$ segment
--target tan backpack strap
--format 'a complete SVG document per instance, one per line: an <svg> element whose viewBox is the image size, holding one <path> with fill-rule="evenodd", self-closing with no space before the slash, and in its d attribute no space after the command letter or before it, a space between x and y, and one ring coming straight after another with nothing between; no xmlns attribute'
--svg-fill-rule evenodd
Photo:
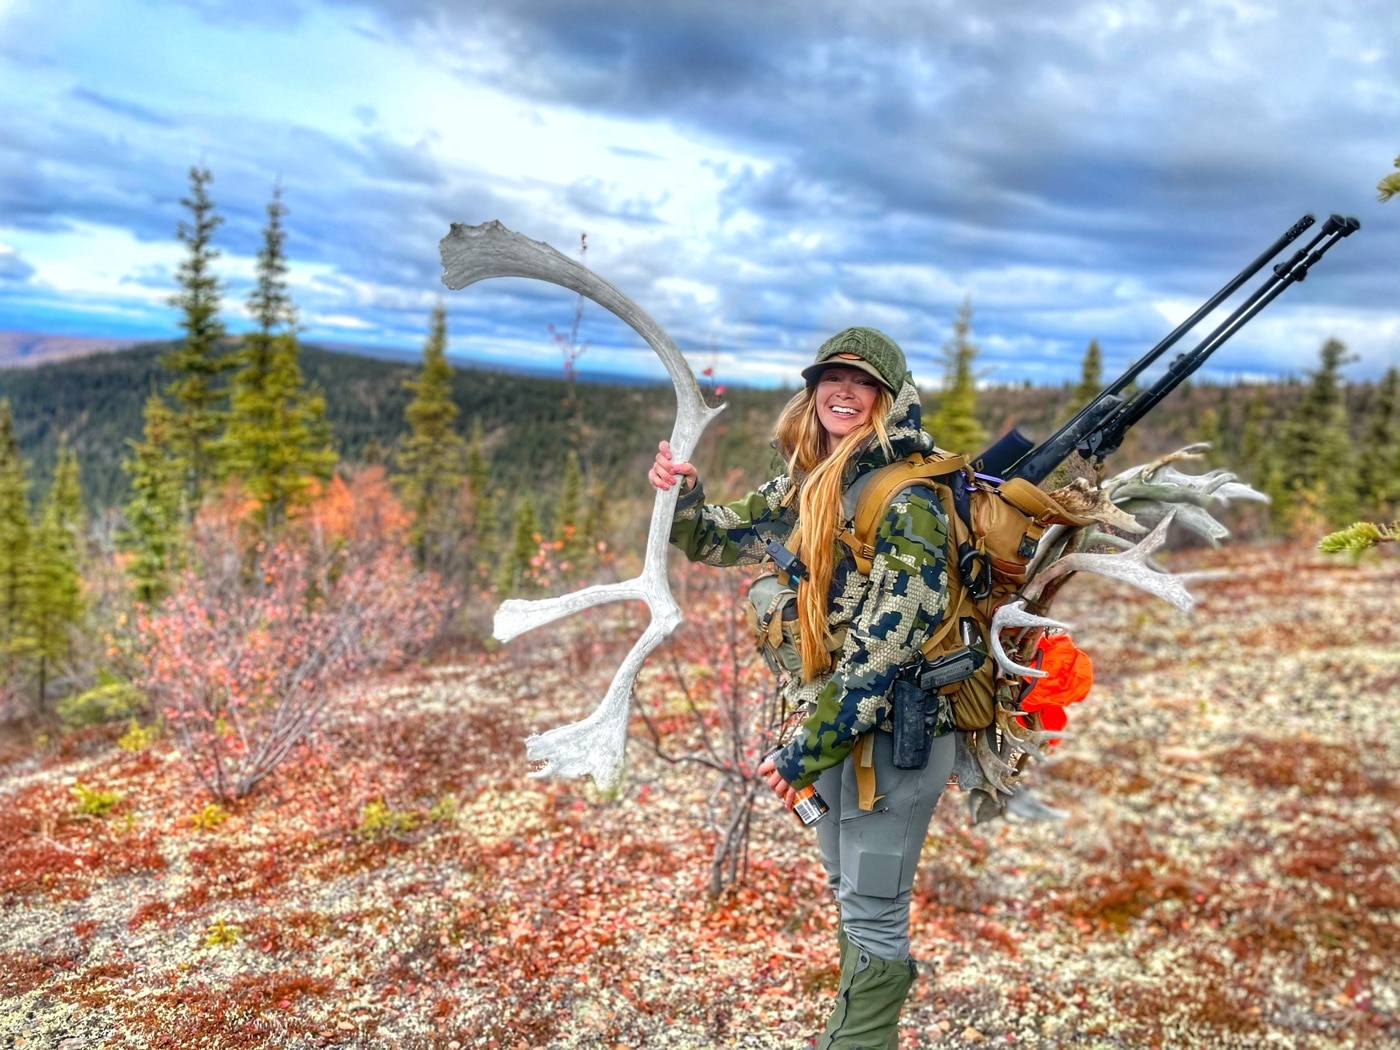
<svg viewBox="0 0 1400 1050"><path fill-rule="evenodd" d="M953 631L961 618L963 604L962 599L966 594L966 589L958 585L956 601L950 590L950 600L940 624L920 648L920 652L926 657L931 658L936 655L941 655L940 649ZM950 587L956 574L956 571L949 573Z"/></svg>
<svg viewBox="0 0 1400 1050"><path fill-rule="evenodd" d="M858 791L858 807L861 811L870 812L877 800L875 777L875 772L873 767L874 745L873 733L867 733L858 738L852 754Z"/></svg>
<svg viewBox="0 0 1400 1050"><path fill-rule="evenodd" d="M946 476L961 470L966 466L967 458L936 450L928 455L916 454L880 469L873 474L860 493L850 529L837 536L852 552L862 573L868 574L874 554L874 540L879 524L895 495L902 490L920 481Z"/></svg>

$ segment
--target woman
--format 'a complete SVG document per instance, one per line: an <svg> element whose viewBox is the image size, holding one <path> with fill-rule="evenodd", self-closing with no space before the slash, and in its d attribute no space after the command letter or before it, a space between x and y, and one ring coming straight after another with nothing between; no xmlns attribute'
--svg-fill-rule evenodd
<svg viewBox="0 0 1400 1050"><path fill-rule="evenodd" d="M915 868L936 802L951 772L955 750L948 701L938 698L930 759L922 770L897 769L892 765L889 718L892 690L900 669L917 660L920 646L939 624L946 606L947 519L936 494L919 485L896 495L878 529L871 573L862 577L850 552L836 537L854 511L853 487L862 476L909 454L932 449L932 439L922 431L919 398L898 344L874 328L850 328L827 340L802 374L807 386L788 403L776 425L775 442L788 470L743 499L725 506L709 505L692 464L671 461L668 443L662 442L648 478L660 490L682 482L670 540L692 560L717 565L758 564L771 540L790 548L806 569L796 588L802 670L784 684L789 699L807 714L798 735L757 769L773 790L791 806L798 790L812 783L831 810L816 826L821 859L840 909L841 974L836 999L818 1048L896 1047L899 1014L917 970L909 954L909 903ZM873 764L876 793L869 809L861 809L857 767Z"/></svg>

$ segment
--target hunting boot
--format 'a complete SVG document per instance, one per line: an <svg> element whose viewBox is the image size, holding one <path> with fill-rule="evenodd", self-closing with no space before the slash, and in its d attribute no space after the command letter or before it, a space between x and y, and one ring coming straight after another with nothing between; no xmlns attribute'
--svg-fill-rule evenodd
<svg viewBox="0 0 1400 1050"><path fill-rule="evenodd" d="M842 971L835 1004L815 1050L893 1050L897 1048L899 1015L916 973L916 967L912 960L895 961L878 958L848 940L842 956ZM838 939L845 940L844 930Z"/></svg>

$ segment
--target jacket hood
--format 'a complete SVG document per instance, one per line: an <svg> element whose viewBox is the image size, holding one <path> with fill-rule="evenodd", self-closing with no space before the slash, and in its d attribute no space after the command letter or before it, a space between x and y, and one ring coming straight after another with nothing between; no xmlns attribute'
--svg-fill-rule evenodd
<svg viewBox="0 0 1400 1050"><path fill-rule="evenodd" d="M879 468L915 453L932 451L934 444L932 437L923 431L920 395L912 380L906 377L897 393L885 418L885 425L894 456L887 456L878 440L873 437L863 450L852 459L847 475L852 478L867 471Z"/></svg>

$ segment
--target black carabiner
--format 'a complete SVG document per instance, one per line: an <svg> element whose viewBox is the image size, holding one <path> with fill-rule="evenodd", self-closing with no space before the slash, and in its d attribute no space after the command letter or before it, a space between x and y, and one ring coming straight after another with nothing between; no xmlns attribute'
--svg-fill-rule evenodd
<svg viewBox="0 0 1400 1050"><path fill-rule="evenodd" d="M959 571L970 596L975 600L981 600L990 595L992 588L992 571L991 560L985 554L970 546L964 545L960 552L958 565ZM976 565L980 558L980 566Z"/></svg>

